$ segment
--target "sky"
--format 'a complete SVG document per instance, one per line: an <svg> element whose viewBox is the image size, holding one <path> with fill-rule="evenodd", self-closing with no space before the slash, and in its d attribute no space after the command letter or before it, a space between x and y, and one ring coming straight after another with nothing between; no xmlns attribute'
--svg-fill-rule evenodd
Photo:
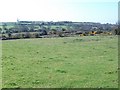
<svg viewBox="0 0 120 90"><path fill-rule="evenodd" d="M22 21L28 20L29 21L65 21L82 22L92 22L109 23L116 23L118 20L118 1L120 0L0 0L0 22L14 22L18 19Z"/></svg>

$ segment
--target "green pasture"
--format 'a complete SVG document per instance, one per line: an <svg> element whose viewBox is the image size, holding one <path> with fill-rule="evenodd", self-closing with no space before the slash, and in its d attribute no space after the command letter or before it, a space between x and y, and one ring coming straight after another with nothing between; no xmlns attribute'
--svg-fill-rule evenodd
<svg viewBox="0 0 120 90"><path fill-rule="evenodd" d="M50 28L53 29L57 29L59 27L66 29L67 29L67 26L63 25L59 26L61 25L51 25ZM8 29L16 27L13 25L7 25L6 28ZM35 25L34 24L34 29L43 29L39 27L41 26ZM48 28L50 26L44 25L44 27ZM3 28L2 24L1 26L0 24L0 28ZM30 28L29 24L28 27Z"/></svg>
<svg viewBox="0 0 120 90"><path fill-rule="evenodd" d="M75 37L53 38L48 38L30 39L8 40L2 41L2 88L101 88L99 87L106 88L117 88L118 86L118 45L117 36L87 36L85 37Z"/></svg>

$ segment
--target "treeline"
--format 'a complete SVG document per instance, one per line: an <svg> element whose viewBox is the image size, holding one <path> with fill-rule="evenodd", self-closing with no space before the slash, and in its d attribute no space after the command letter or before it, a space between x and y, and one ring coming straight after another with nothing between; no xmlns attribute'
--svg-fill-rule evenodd
<svg viewBox="0 0 120 90"><path fill-rule="evenodd" d="M60 22L41 22L25 21L20 21L12 23L5 22L1 23L0 29L0 33L3 34L11 32L13 33L26 32L35 32L40 30L44 30L49 31L53 29L56 29L58 31L62 31L62 29L68 30L87 31L94 31L92 30L96 31L100 30L105 31L109 31L114 30L117 26L117 24L107 24L109 23L105 24L96 23L88 22L66 22L68 21Z"/></svg>
<svg viewBox="0 0 120 90"><path fill-rule="evenodd" d="M44 30L42 30L39 32L28 32L14 33L10 33L10 32L6 34L1 34L0 38L3 40L19 39L34 38L44 38L59 37L64 37L79 36L88 36L103 35L114 35L112 34L117 35L118 32L116 31L117 29L113 32L101 31L83 31L85 32L79 31L59 31L53 30L48 32Z"/></svg>
<svg viewBox="0 0 120 90"><path fill-rule="evenodd" d="M18 33L10 34L12 33L6 34L2 34L2 35L1 39L4 40L15 39L19 39L32 38L40 38L41 36L41 34L39 33L31 33L27 32L25 33Z"/></svg>
<svg viewBox="0 0 120 90"><path fill-rule="evenodd" d="M44 35L47 35L47 32L45 31L41 31L43 32L24 32L16 33L12 33L10 32L5 34L1 34L0 38L3 40L17 39L21 39L30 38L40 38Z"/></svg>
<svg viewBox="0 0 120 90"><path fill-rule="evenodd" d="M84 24L86 25L81 26L77 24L69 22L70 23L64 24L65 22L63 24L59 23L56 23L60 25L58 26L54 26L56 27L52 26L55 24L51 25L51 23L47 24L43 23L39 23L37 24L29 22L18 22L14 24L13 24L11 28L9 24L9 27L5 22L2 26L2 28L0 28L1 33L0 35L0 39L4 40L17 39L34 38L44 38L49 37L47 38L54 37L68 37L77 35L82 36L87 36L104 35L120 35L120 29L115 27L113 28L109 28L110 26L109 24L107 29L106 27L106 30L103 30L101 27L100 29L99 23L97 27L95 27L94 23L93 26L89 23L87 23L91 25Z"/></svg>

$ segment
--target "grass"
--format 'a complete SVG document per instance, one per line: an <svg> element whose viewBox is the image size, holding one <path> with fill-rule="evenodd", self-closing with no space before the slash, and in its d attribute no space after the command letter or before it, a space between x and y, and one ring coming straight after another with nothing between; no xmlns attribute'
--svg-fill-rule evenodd
<svg viewBox="0 0 120 90"><path fill-rule="evenodd" d="M7 29L15 27L13 25L9 25L5 27L7 28ZM3 26L0 26L0 28L3 28Z"/></svg>
<svg viewBox="0 0 120 90"><path fill-rule="evenodd" d="M64 25L59 26L61 25L51 25L51 29L57 29L55 28L59 27L67 29L68 28ZM6 27L7 29L14 28L14 25L7 25ZM36 25L34 25L34 29L41 29L40 26ZM48 28L47 24L46 26L45 24L44 27ZM3 28L3 26L0 26L0 28ZM29 24L28 27L30 27Z"/></svg>
<svg viewBox="0 0 120 90"><path fill-rule="evenodd" d="M118 86L118 53L117 36L87 36L85 37L78 37L56 38L51 38L31 39L11 40L2 42L2 87L5 88L58 88L96 88L100 87L105 88L117 88Z"/></svg>
<svg viewBox="0 0 120 90"><path fill-rule="evenodd" d="M53 25L52 24L51 29L56 29L58 27L63 28L67 30L67 26L63 25Z"/></svg>

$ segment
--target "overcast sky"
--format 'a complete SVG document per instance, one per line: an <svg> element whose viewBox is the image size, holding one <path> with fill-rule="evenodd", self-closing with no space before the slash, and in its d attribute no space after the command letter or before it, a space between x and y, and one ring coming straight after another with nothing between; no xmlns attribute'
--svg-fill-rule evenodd
<svg viewBox="0 0 120 90"><path fill-rule="evenodd" d="M120 0L0 0L0 22L13 21L17 21L17 17L20 20L38 21L69 21L86 22L92 22L109 23L116 23L118 20L118 1Z"/></svg>

